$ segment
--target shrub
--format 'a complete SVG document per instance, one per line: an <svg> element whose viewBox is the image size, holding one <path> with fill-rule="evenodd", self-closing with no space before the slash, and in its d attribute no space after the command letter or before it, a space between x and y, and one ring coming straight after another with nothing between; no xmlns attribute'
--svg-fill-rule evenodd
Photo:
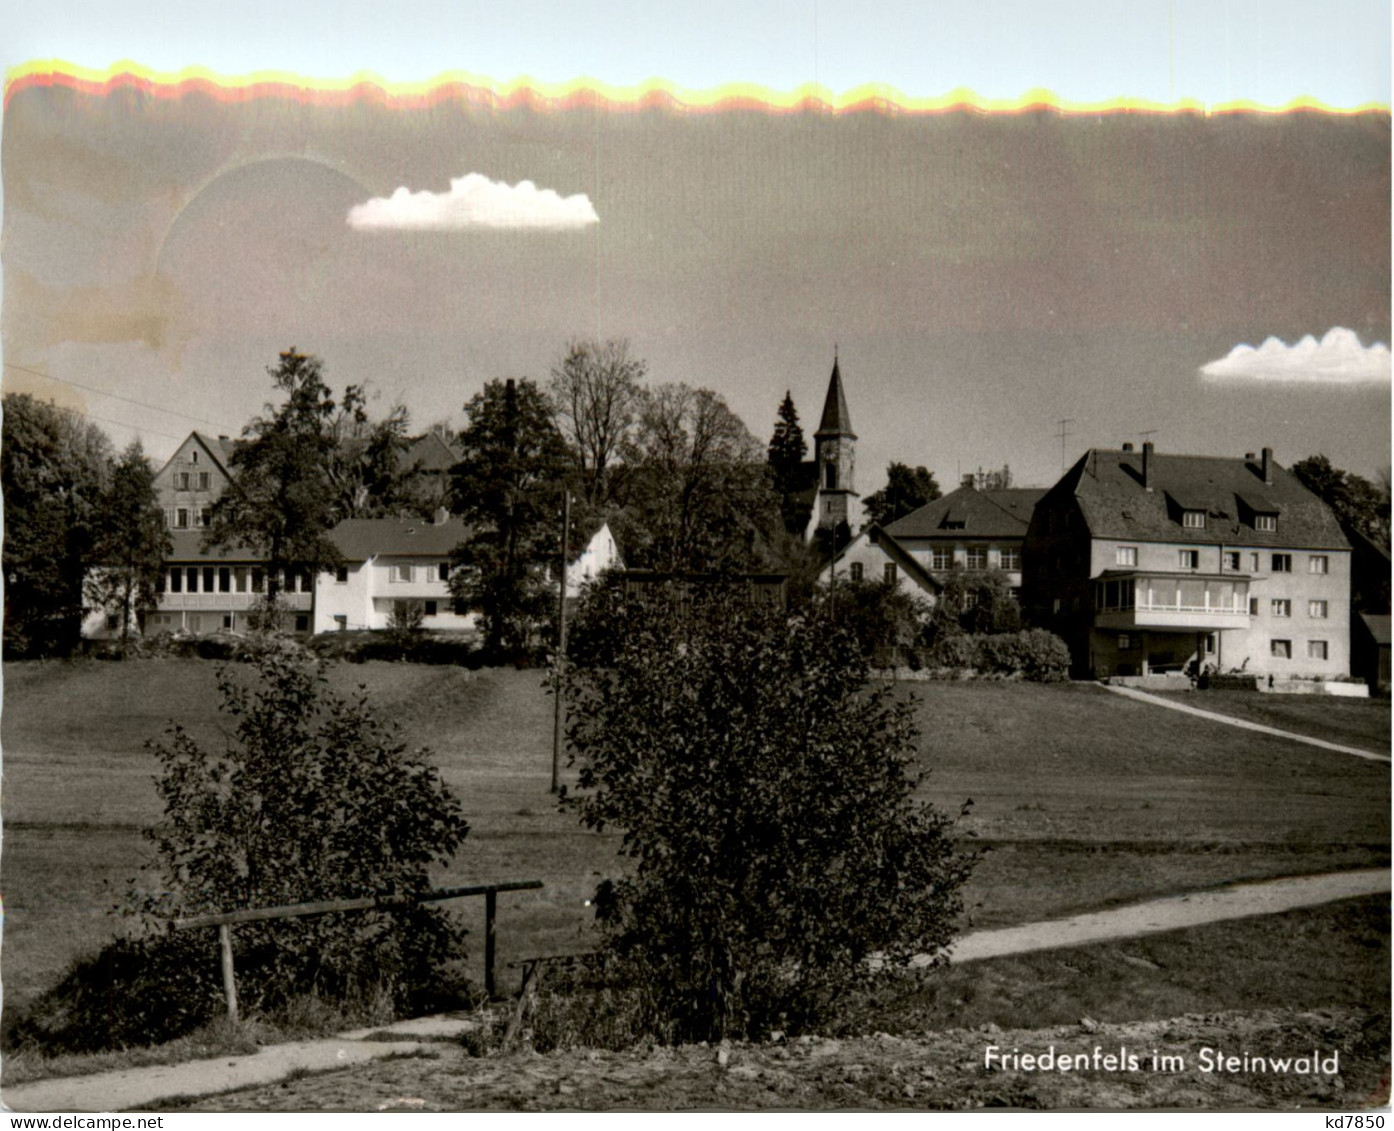
<svg viewBox="0 0 1394 1131"><path fill-rule="evenodd" d="M174 1037L212 1018L223 1008L216 938L211 930L172 933L163 927L170 918L324 900L400 895L428 889L428 869L451 858L469 832L458 802L426 763L374 718L362 691L355 699L333 695L323 686L322 672L270 650L256 658L257 684L245 688L224 668L219 679L223 709L237 724L225 751L209 752L178 726L152 746L162 765L157 788L164 805L164 819L147 833L157 856L156 890L132 893L126 910L142 918L144 934L112 943L94 959L75 967L64 983L40 1001L24 1031L55 1049L137 1044ZM234 938L239 998L246 1012L273 1016L306 994L351 1011L377 1009L385 998L399 1011L440 1003L445 981L437 971L460 955L463 932L443 912L418 906L408 910L363 912L237 925Z"/></svg>
<svg viewBox="0 0 1394 1131"><path fill-rule="evenodd" d="M661 591L627 599L616 587L598 589L585 616L579 652L589 660L570 669L568 738L579 766L580 795L571 800L587 826L623 829L622 852L638 863L631 877L603 885L596 897L605 953L627 991L626 1010L643 1009L647 1032L662 1041L757 1037L777 1028L792 1031L825 1022L857 987L874 976L868 958L880 953L882 972L903 968L910 955L938 950L950 939L970 861L955 852L949 819L911 796L921 780L911 706L869 686L867 662L855 635L822 605L794 619L713 586L694 589L685 600Z"/></svg>

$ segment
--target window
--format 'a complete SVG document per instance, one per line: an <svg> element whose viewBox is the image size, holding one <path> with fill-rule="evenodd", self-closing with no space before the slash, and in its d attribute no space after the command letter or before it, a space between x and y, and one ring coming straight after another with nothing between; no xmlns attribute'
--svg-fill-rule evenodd
<svg viewBox="0 0 1394 1131"><path fill-rule="evenodd" d="M1275 617L1291 617L1291 602L1287 599L1272 599L1270 602L1270 614Z"/></svg>
<svg viewBox="0 0 1394 1131"><path fill-rule="evenodd" d="M1199 554L1198 550L1190 549L1183 549L1178 552L1178 556L1179 568L1184 569L1195 570L1199 568Z"/></svg>
<svg viewBox="0 0 1394 1131"><path fill-rule="evenodd" d="M967 547L965 564L967 569L974 570L983 570L987 568L987 547L982 545L976 545Z"/></svg>
<svg viewBox="0 0 1394 1131"><path fill-rule="evenodd" d="M295 620L295 631L300 632L304 632L308 631L309 625L309 619L307 615L303 614L297 614Z"/></svg>
<svg viewBox="0 0 1394 1131"><path fill-rule="evenodd" d="M235 591L239 593L245 593L247 590L247 568L239 566L234 568Z"/></svg>
<svg viewBox="0 0 1394 1131"><path fill-rule="evenodd" d="M335 572L335 583L346 584L348 579L348 570L346 566L338 566Z"/></svg>
<svg viewBox="0 0 1394 1131"><path fill-rule="evenodd" d="M199 591L199 571L197 567L187 567L187 571L188 593L195 593Z"/></svg>
<svg viewBox="0 0 1394 1131"><path fill-rule="evenodd" d="M176 567L170 571L169 580L169 591L172 593L181 593L183 588L183 569Z"/></svg>
<svg viewBox="0 0 1394 1131"><path fill-rule="evenodd" d="M1241 571L1241 553L1237 551L1226 551L1222 556L1222 569L1226 571L1237 572Z"/></svg>
<svg viewBox="0 0 1394 1131"><path fill-rule="evenodd" d="M233 614L224 614L223 619L223 629L233 629Z"/></svg>
<svg viewBox="0 0 1394 1131"><path fill-rule="evenodd" d="M1116 564L1120 566L1135 567L1137 564L1137 547L1129 546L1121 546L1116 549Z"/></svg>
<svg viewBox="0 0 1394 1131"><path fill-rule="evenodd" d="M448 581L450 576L450 566L449 562L442 562L438 564L438 580L443 581Z"/></svg>
<svg viewBox="0 0 1394 1131"><path fill-rule="evenodd" d="M1271 655L1276 658L1290 659L1292 654L1291 641L1287 639L1271 639L1270 649Z"/></svg>
<svg viewBox="0 0 1394 1131"><path fill-rule="evenodd" d="M1132 642L1129 634L1124 633L1119 635L1118 640L1118 650L1125 651L1132 649Z"/></svg>
<svg viewBox="0 0 1394 1131"><path fill-rule="evenodd" d="M335 625L339 631L347 631L347 616L344 614L336 614L333 618Z"/></svg>
<svg viewBox="0 0 1394 1131"><path fill-rule="evenodd" d="M1020 549L1013 547L1004 547L999 552L1000 569L1014 571L1021 569Z"/></svg>
<svg viewBox="0 0 1394 1131"><path fill-rule="evenodd" d="M295 575L291 570L286 570L282 575L282 592L289 594L295 592Z"/></svg>
<svg viewBox="0 0 1394 1131"><path fill-rule="evenodd" d="M219 592L227 593L232 591L232 572L230 567L220 567L218 573L218 583Z"/></svg>
<svg viewBox="0 0 1394 1131"><path fill-rule="evenodd" d="M1256 552L1252 552L1250 555L1250 572L1258 572L1260 569L1260 554Z"/></svg>
<svg viewBox="0 0 1394 1131"><path fill-rule="evenodd" d="M1290 554L1272 554L1272 572L1277 573L1288 573L1292 572L1292 558Z"/></svg>
<svg viewBox="0 0 1394 1131"><path fill-rule="evenodd" d="M251 589L253 593L261 593L264 589L264 575L262 570L254 567L251 571Z"/></svg>
<svg viewBox="0 0 1394 1131"><path fill-rule="evenodd" d="M854 582L862 582L864 575L863 563L859 562L854 562L850 564L849 571L850 580Z"/></svg>
<svg viewBox="0 0 1394 1131"><path fill-rule="evenodd" d="M211 523L211 507L206 506L199 509L199 526L207 528Z"/></svg>
<svg viewBox="0 0 1394 1131"><path fill-rule="evenodd" d="M180 472L174 474L175 486L175 490L185 490L189 489L190 479L189 473L185 472Z"/></svg>
<svg viewBox="0 0 1394 1131"><path fill-rule="evenodd" d="M1324 640L1309 640L1307 644L1307 654L1309 659L1321 660L1324 661L1328 659L1328 643Z"/></svg>
<svg viewBox="0 0 1394 1131"><path fill-rule="evenodd" d="M203 568L203 587L205 592L215 592L215 567L208 566Z"/></svg>
<svg viewBox="0 0 1394 1131"><path fill-rule="evenodd" d="M425 608L424 615L428 617L433 617L437 615L438 607L438 602L434 600L428 600L424 602Z"/></svg>
<svg viewBox="0 0 1394 1131"><path fill-rule="evenodd" d="M1215 655L1217 644L1217 638L1215 633L1209 633L1204 635L1203 643L1203 647L1205 655Z"/></svg>
<svg viewBox="0 0 1394 1131"><path fill-rule="evenodd" d="M1249 604L1249 615L1256 616L1259 614L1259 602L1258 598L1251 598Z"/></svg>
<svg viewBox="0 0 1394 1131"><path fill-rule="evenodd" d="M106 618L106 628L109 630L114 630L119 628L119 616L115 614L108 614Z"/></svg>
<svg viewBox="0 0 1394 1131"><path fill-rule="evenodd" d="M1309 558L1309 573L1314 574L1327 574L1329 567L1329 559L1327 555L1311 555Z"/></svg>
<svg viewBox="0 0 1394 1131"><path fill-rule="evenodd" d="M1308 606L1308 613L1309 617L1321 619L1328 617L1328 602L1325 600L1318 600L1314 599L1309 601Z"/></svg>
<svg viewBox="0 0 1394 1131"><path fill-rule="evenodd" d="M895 562L886 562L883 570L884 580L887 585L895 585L897 578L897 567Z"/></svg>
<svg viewBox="0 0 1394 1131"><path fill-rule="evenodd" d="M1183 512L1183 526L1192 529L1204 529L1206 516L1204 511L1196 510L1187 510Z"/></svg>
<svg viewBox="0 0 1394 1131"><path fill-rule="evenodd" d="M309 571L302 571L300 575L301 589L301 593L309 593L313 592L314 586L314 578Z"/></svg>
<svg viewBox="0 0 1394 1131"><path fill-rule="evenodd" d="M412 566L409 564L400 564L391 566L390 580L394 582L412 582Z"/></svg>
<svg viewBox="0 0 1394 1131"><path fill-rule="evenodd" d="M206 491L210 489L211 485L211 475L207 472L202 472L198 474L198 486L199 490Z"/></svg>
<svg viewBox="0 0 1394 1131"><path fill-rule="evenodd" d="M1276 532L1277 528L1277 516L1274 514L1255 514L1254 529L1260 532Z"/></svg>
<svg viewBox="0 0 1394 1131"><path fill-rule="evenodd" d="M952 568L953 552L951 547L935 547L931 550L931 565L934 570L947 570Z"/></svg>
<svg viewBox="0 0 1394 1131"><path fill-rule="evenodd" d="M199 454L197 450L192 450L189 455L189 462L192 464L197 465L199 461Z"/></svg>
<svg viewBox="0 0 1394 1131"><path fill-rule="evenodd" d="M189 512L188 508L176 508L175 526L179 529L185 529L189 527Z"/></svg>
<svg viewBox="0 0 1394 1131"><path fill-rule="evenodd" d="M835 464L831 463L825 464L824 485L825 489L830 490L836 489L837 485L837 469Z"/></svg>

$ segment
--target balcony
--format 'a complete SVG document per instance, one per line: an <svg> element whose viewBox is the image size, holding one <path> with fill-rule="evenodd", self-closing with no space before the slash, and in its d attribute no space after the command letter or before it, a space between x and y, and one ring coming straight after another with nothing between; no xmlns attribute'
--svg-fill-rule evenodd
<svg viewBox="0 0 1394 1131"><path fill-rule="evenodd" d="M1140 629L1210 632L1231 628L1240 629L1249 627L1249 577L1230 573L1221 574L1109 571L1094 581L1094 626L1099 629L1124 631Z"/></svg>
<svg viewBox="0 0 1394 1131"><path fill-rule="evenodd" d="M163 612L186 610L221 611L244 611L253 608L264 600L264 593L242 592L218 592L176 593L160 593L158 611ZM309 611L312 606L312 593L282 593L279 598L284 608L293 611Z"/></svg>

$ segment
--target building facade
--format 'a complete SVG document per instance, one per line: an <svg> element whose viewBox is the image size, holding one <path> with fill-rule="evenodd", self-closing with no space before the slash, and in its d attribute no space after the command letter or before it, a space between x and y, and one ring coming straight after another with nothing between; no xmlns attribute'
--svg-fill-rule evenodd
<svg viewBox="0 0 1394 1131"><path fill-rule="evenodd" d="M235 443L226 436L214 437L195 431L188 436L156 475L154 483L158 502L165 515L167 527L172 531L200 529L207 526L212 507L231 479L230 462Z"/></svg>
<svg viewBox="0 0 1394 1131"><path fill-rule="evenodd" d="M1022 585L1022 555L1026 536L1035 506L1047 492L1038 488L1011 488L981 491L966 485L887 525L887 532L933 576L955 571L1000 571L1015 593Z"/></svg>
<svg viewBox="0 0 1394 1131"><path fill-rule="evenodd" d="M1055 631L1069 644L1077 675L1134 675L1210 668L1290 678L1343 676L1350 670L1350 547L1330 509L1273 459L1271 448L1241 459L1159 454L1149 442L1140 451L1092 449L1037 503L1025 543L1022 598L1030 619Z"/></svg>

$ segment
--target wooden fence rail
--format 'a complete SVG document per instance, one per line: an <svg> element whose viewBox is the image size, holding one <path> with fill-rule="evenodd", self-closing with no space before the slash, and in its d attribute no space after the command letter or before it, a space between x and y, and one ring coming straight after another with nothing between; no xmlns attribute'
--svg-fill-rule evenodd
<svg viewBox="0 0 1394 1131"><path fill-rule="evenodd" d="M315 902L266 908L249 909L177 919L171 924L174 930L218 927L223 981L229 1019L236 1023L238 1010L232 942L232 927L238 924L366 910L394 910L418 904L485 895L485 991L491 999L495 993L497 893L541 889L542 881L530 880L440 889L414 894Z"/></svg>

